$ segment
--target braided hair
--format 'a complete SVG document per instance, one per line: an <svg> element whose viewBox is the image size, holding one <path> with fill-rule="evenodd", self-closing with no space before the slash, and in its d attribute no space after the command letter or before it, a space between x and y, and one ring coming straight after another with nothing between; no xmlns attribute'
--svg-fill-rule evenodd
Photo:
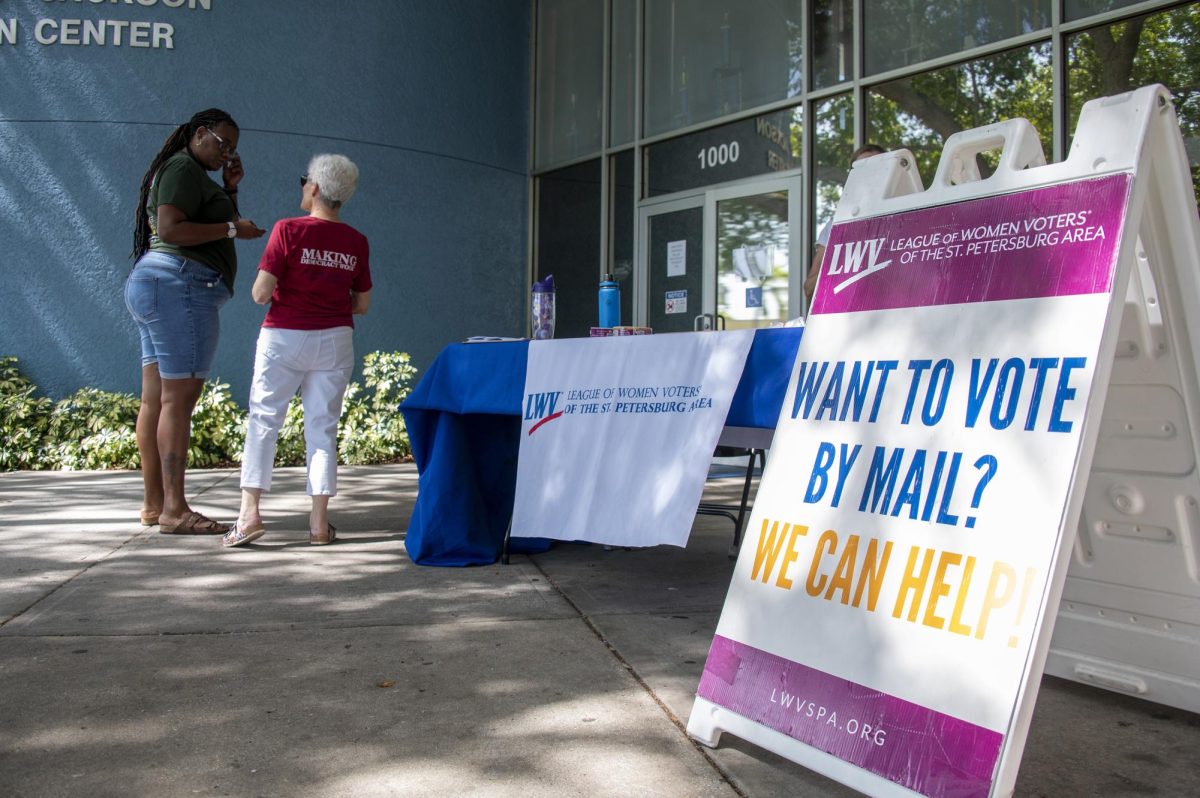
<svg viewBox="0 0 1200 798"><path fill-rule="evenodd" d="M142 180L138 204L135 210L135 226L131 258L136 261L149 249L150 239L150 227L146 207L152 183L157 172L168 159L187 146L197 129L201 127L211 129L220 124L225 123L237 129L237 124L227 112L214 107L197 113L186 123L178 127L168 136L160 150L151 163Z"/></svg>

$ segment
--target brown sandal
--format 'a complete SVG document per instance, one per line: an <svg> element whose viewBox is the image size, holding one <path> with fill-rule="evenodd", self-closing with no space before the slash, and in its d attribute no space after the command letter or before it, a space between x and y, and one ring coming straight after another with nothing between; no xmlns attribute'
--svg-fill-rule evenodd
<svg viewBox="0 0 1200 798"><path fill-rule="evenodd" d="M327 545L336 541L336 528L332 524L327 522L327 529L325 534L315 534L310 531L309 540L310 545Z"/></svg>
<svg viewBox="0 0 1200 798"><path fill-rule="evenodd" d="M214 521L199 513L189 511L177 523L170 525L160 525L160 532L164 534L187 535L222 535L229 531L231 525Z"/></svg>

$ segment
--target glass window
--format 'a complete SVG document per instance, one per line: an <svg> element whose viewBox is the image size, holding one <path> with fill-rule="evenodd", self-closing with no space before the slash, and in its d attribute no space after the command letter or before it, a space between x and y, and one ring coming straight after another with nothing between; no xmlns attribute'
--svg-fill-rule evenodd
<svg viewBox="0 0 1200 798"><path fill-rule="evenodd" d="M536 279L542 279L549 274L553 274L556 290L555 338L586 337L597 320L597 294L599 281L601 194L601 161L597 159L551 172L538 178L537 248Z"/></svg>
<svg viewBox="0 0 1200 798"><path fill-rule="evenodd" d="M833 97L815 104L813 118L815 127L813 216L815 224L814 235L833 218L849 168L854 148L854 104L850 93Z"/></svg>
<svg viewBox="0 0 1200 798"><path fill-rule="evenodd" d="M766 193L722 200L716 203L717 312L725 318L729 329L754 328L788 320L792 315L788 305L790 232L788 220L788 191L775 191Z"/></svg>
<svg viewBox="0 0 1200 798"><path fill-rule="evenodd" d="M927 186L933 178L944 142L952 133L1017 117L1027 118L1039 132L1045 150L1049 151L1052 140L1052 80L1049 43L1042 43L872 87L867 96L866 108L868 140L889 149L907 148L913 152L923 181ZM998 153L985 153L980 156L980 174L985 177L994 171Z"/></svg>
<svg viewBox="0 0 1200 798"><path fill-rule="evenodd" d="M1118 9L1139 3L1143 0L1066 0L1064 7L1065 19L1073 21L1088 16Z"/></svg>
<svg viewBox="0 0 1200 798"><path fill-rule="evenodd" d="M814 88L824 88L852 79L854 58L853 0L815 0L812 4L812 82Z"/></svg>
<svg viewBox="0 0 1200 798"><path fill-rule="evenodd" d="M603 4L589 0L540 0L538 4L536 107L536 165L541 167L574 159L598 152L601 147L601 117L603 94Z"/></svg>
<svg viewBox="0 0 1200 798"><path fill-rule="evenodd" d="M646 149L647 196L656 196L799 167L802 141L802 110L798 107L778 111L672 139L652 145Z"/></svg>
<svg viewBox="0 0 1200 798"><path fill-rule="evenodd" d="M610 222L611 235L609 272L614 275L620 290L620 316L622 324L632 324L634 239L636 219L636 193L634 183L634 154L632 150L626 150L612 157L610 161L610 183L611 189Z"/></svg>
<svg viewBox="0 0 1200 798"><path fill-rule="evenodd" d="M746 3L739 0L646 0L645 134L649 136L689 126L797 95L802 91L802 0L779 0L769 3Z"/></svg>
<svg viewBox="0 0 1200 798"><path fill-rule="evenodd" d="M1049 27L1051 0L897 0L873 0L864 4L864 67L866 74L875 74Z"/></svg>
<svg viewBox="0 0 1200 798"><path fill-rule="evenodd" d="M611 101L610 114L610 147L632 142L635 136L634 125L636 94L635 90L636 72L636 35L637 5L636 0L612 0L612 40L610 86Z"/></svg>
<svg viewBox="0 0 1200 798"><path fill-rule="evenodd" d="M1087 30L1068 39L1068 134L1072 136L1083 104L1090 99L1118 94L1147 84L1161 83L1171 90L1191 163L1193 184L1200 199L1200 4L1193 4L1157 14L1139 17Z"/></svg>

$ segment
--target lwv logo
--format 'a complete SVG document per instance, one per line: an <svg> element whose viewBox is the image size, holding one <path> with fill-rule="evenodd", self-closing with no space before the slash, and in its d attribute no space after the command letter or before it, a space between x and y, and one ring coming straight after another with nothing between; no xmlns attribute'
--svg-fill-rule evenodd
<svg viewBox="0 0 1200 798"><path fill-rule="evenodd" d="M524 420L531 420L538 419L530 428L527 434L532 435L539 427L548 422L563 415L563 411L555 409L563 392L540 392L527 395L525 405Z"/></svg>
<svg viewBox="0 0 1200 798"><path fill-rule="evenodd" d="M890 265L891 259L877 263L877 258L883 250L886 238L877 238L854 242L834 244L828 275L853 275L834 286L833 290L835 295L853 283Z"/></svg>

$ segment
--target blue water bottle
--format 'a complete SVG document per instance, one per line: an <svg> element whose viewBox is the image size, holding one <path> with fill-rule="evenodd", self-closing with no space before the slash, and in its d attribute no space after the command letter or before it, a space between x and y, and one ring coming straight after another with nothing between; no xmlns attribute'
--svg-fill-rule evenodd
<svg viewBox="0 0 1200 798"><path fill-rule="evenodd" d="M612 274L605 274L603 281L600 283L598 299L599 321L599 327L608 328L619 326L620 322L620 297L619 286Z"/></svg>

